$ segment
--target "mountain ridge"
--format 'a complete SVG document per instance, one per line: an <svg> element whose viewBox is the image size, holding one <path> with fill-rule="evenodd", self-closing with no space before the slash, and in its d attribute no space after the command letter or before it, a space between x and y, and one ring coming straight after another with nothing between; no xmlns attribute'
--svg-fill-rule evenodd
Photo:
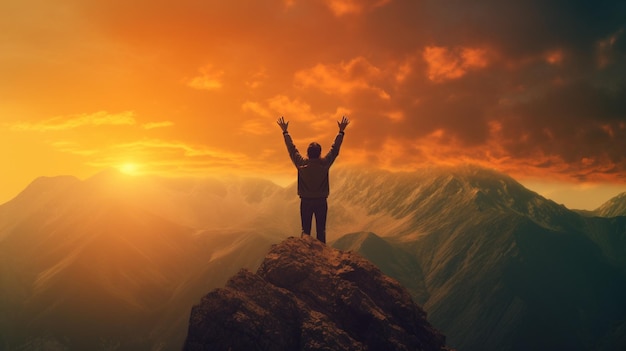
<svg viewBox="0 0 626 351"><path fill-rule="evenodd" d="M183 342L187 311L204 293L222 285L241 268L257 269L270 245L300 233L298 199L294 185L285 188L263 181L251 179L171 179L130 176L112 172L93 179L42 178L13 200L0 206L0 308L8 313L0 315L0 348L20 348L32 338L44 337L48 341L67 346L79 335L81 317L90 316L103 322L86 333L119 344L119 350L150 349L175 350ZM620 347L621 328L607 326L619 320L624 303L615 296L624 292L626 265L626 217L584 217L536 194L503 174L477 167L430 169L401 173L340 167L332 170L327 232L329 241L361 253L406 286L429 313L429 321L448 336L448 344L466 350L511 350L518 340L538 340L557 347L570 335L589 347L603 336ZM561 324L563 330L551 336L534 327L540 320L548 331ZM68 287L85 292L80 299L68 300ZM119 326L134 320L135 336L120 330ZM97 338L84 338L90 349L102 346ZM95 301L108 301L106 310L93 308ZM164 308L136 308L132 305L151 306L162 300ZM580 311L580 315L568 315L570 309ZM68 320L63 330L57 320ZM163 266L167 259L177 261Z"/></svg>
<svg viewBox="0 0 626 351"><path fill-rule="evenodd" d="M610 199L593 211L591 213L594 215L602 217L607 217L626 216L626 191Z"/></svg>
<svg viewBox="0 0 626 351"><path fill-rule="evenodd" d="M456 175L441 173L433 177L412 174L392 179L390 173L357 174L355 187L341 190L342 206L361 204L374 216L389 215L397 221L394 227L379 227L383 232L382 239L413 255L422 269L429 296L424 305L433 324L448 336L450 345L467 350L512 350L523 345L530 349L544 349L548 344L555 348L586 349L603 339L607 328L626 316L626 304L616 296L626 293L626 265L623 257L626 240L626 222L619 218L586 218L526 189L509 177L493 178L494 173L469 168ZM343 247L354 247L381 267L388 265L360 246L361 237L353 243L342 243ZM372 180L375 188L390 189L383 193L368 193L358 188ZM588 317L569 315L569 310L577 308ZM388 273L400 280L402 272ZM555 331L553 325L563 326L561 331ZM542 324L546 330L537 329Z"/></svg>

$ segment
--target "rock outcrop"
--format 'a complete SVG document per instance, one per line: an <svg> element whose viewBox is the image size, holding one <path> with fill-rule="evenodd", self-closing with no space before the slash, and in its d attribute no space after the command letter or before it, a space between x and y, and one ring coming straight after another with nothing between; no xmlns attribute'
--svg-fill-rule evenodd
<svg viewBox="0 0 626 351"><path fill-rule="evenodd" d="M355 254L331 248L312 238L288 238L281 243L273 246L256 273L243 270L230 279L224 288L216 289L205 296L200 303L192 308L187 338L184 347L185 351L208 350L446 350L445 337L432 327L426 319L426 313L413 302L408 292L394 280L386 276L372 264Z"/></svg>

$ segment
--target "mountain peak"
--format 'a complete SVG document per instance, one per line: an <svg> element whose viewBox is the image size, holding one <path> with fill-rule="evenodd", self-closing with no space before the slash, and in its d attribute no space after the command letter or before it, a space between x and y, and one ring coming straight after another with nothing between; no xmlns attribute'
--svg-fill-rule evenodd
<svg viewBox="0 0 626 351"><path fill-rule="evenodd" d="M23 206L34 207L45 204L49 199L57 197L66 192L70 189L80 184L81 181L77 178L73 176L64 175L62 176L52 176L54 177L43 176L39 177L34 180L14 198L1 206L8 207L19 207Z"/></svg>
<svg viewBox="0 0 626 351"><path fill-rule="evenodd" d="M243 270L229 280L225 287L209 293L192 310L185 350L205 350L254 349L277 350L380 350L384 349L407 350L445 350L445 337L432 327L426 319L426 313L411 300L409 293L394 280L388 277L366 260L355 254L331 248L310 237L298 238L292 237L272 247L256 273Z"/></svg>
<svg viewBox="0 0 626 351"><path fill-rule="evenodd" d="M64 187L73 186L81 182L79 179L73 176L67 175L62 175L58 176L42 176L35 179L21 192L25 194L38 192L43 191L49 191L53 189L66 188Z"/></svg>
<svg viewBox="0 0 626 351"><path fill-rule="evenodd" d="M335 191L332 196L333 200L341 203L346 214L363 212L351 220L360 221L366 216L372 221L358 229L376 232L382 237L395 236L410 240L434 231L451 217L470 218L508 214L526 217L546 227L557 228L565 224L552 221L553 214L572 220L574 215L563 206L555 203L526 188L509 176L495 170L469 164L450 167L426 167L410 172L392 172L380 170L361 171L357 169L339 169L332 180ZM396 220L391 225L381 226L376 222L390 217Z"/></svg>
<svg viewBox="0 0 626 351"><path fill-rule="evenodd" d="M604 217L626 216L626 192L624 192L610 199L592 212L596 215Z"/></svg>

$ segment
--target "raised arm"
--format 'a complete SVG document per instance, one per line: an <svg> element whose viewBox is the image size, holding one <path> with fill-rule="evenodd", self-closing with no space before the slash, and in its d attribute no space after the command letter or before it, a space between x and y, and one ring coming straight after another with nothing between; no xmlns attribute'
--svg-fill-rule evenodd
<svg viewBox="0 0 626 351"><path fill-rule="evenodd" d="M280 127L283 133L288 133L288 127L289 123L287 120L287 122L285 121L283 116L281 116L277 121L277 123Z"/></svg>
<svg viewBox="0 0 626 351"><path fill-rule="evenodd" d="M277 121L277 123L280 127L283 133L285 143L290 157L292 161L296 167L300 166L304 164L304 158L300 154L293 142L291 137L288 132L288 126L289 122L284 120L282 115Z"/></svg>
<svg viewBox="0 0 626 351"><path fill-rule="evenodd" d="M325 157L326 160L332 165L332 164L338 155L342 144L345 132L344 132L349 123L348 117L342 116L342 120L337 122L339 129L339 131L329 151Z"/></svg>
<svg viewBox="0 0 626 351"><path fill-rule="evenodd" d="M337 121L337 122L339 129L339 133L344 133L344 131L350 122L346 116L342 116L342 118L341 122Z"/></svg>

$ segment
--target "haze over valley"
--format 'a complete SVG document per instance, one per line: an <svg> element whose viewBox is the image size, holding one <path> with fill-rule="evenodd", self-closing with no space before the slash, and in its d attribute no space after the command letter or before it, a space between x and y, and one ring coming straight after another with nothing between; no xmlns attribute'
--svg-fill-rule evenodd
<svg viewBox="0 0 626 351"><path fill-rule="evenodd" d="M110 169L84 181L68 176L37 179L15 198L0 206L0 310L0 349L180 350L184 340L191 306L210 290L221 286L242 268L255 270L272 245L299 234L299 201L294 184L285 188L263 179L243 178L172 179L149 176L129 176ZM596 211L573 211L527 189L507 175L476 166L436 167L401 173L345 167L332 170L328 226L329 245L359 253L410 290L413 299L427 311L429 321L447 337L448 344L461 350L511 350L532 349L609 350L626 346L626 217L624 195L614 197Z"/></svg>

